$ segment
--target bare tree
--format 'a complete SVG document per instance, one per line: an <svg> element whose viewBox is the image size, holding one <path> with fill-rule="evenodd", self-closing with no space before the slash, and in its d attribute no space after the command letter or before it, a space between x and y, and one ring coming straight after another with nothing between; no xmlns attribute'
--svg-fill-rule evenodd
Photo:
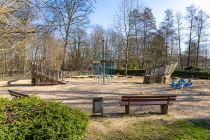
<svg viewBox="0 0 210 140"><path fill-rule="evenodd" d="M87 34L84 28L80 27L78 27L76 31L77 32L74 32L71 43L72 47L71 50L70 54L71 52L71 66L73 70L79 70L77 71L81 70L83 64L84 60L89 58L83 58L84 52L83 53L84 47L85 49L88 45L87 40Z"/></svg>
<svg viewBox="0 0 210 140"><path fill-rule="evenodd" d="M176 14L176 18L177 32L178 45L179 57L179 67L182 71L183 67L182 57L181 42L182 39L181 34L181 30L183 29L182 26L182 18L183 18L181 14L182 13L177 12Z"/></svg>
<svg viewBox="0 0 210 140"><path fill-rule="evenodd" d="M160 31L160 30L156 32L155 35L152 40L151 56L150 56L154 61L155 59L154 64L154 66L157 66L162 64L163 63L165 51L164 46L165 44L163 35Z"/></svg>
<svg viewBox="0 0 210 140"><path fill-rule="evenodd" d="M209 25L208 26L209 22L209 20L208 22L209 17L203 10L199 10L196 16L195 15L196 27L197 42L196 59L196 65L194 66L198 67L199 60L200 50L201 43L205 42L204 37L205 39L206 30L208 29Z"/></svg>
<svg viewBox="0 0 210 140"><path fill-rule="evenodd" d="M148 46L148 42L149 36L151 36L152 33L155 32L156 28L156 23L155 18L152 12L152 9L151 9L147 7L145 8L144 9L142 15L141 24L142 22L143 34L143 43L142 58L141 56L142 60L142 63L141 68L144 69L145 61L147 52L146 51Z"/></svg>
<svg viewBox="0 0 210 140"><path fill-rule="evenodd" d="M93 31L91 33L91 37L90 39L93 52L92 50L92 57L94 58L91 58L95 61L98 60L102 60L102 50L101 43L103 39L104 41L104 32L105 32L102 26L96 25L93 27Z"/></svg>
<svg viewBox="0 0 210 140"><path fill-rule="evenodd" d="M169 43L174 34L174 20L173 11L171 9L167 9L165 12L165 16L164 20L161 24L161 29L164 35L165 41L165 60L167 64L168 58L168 50L169 50L168 48L173 46L168 45L171 43Z"/></svg>
<svg viewBox="0 0 210 140"><path fill-rule="evenodd" d="M193 30L195 22L194 23L195 19L196 13L197 10L194 5L192 5L186 8L187 13L186 18L186 19L188 23L188 27L187 28L189 29L189 33L188 46L188 52L187 63L187 67L191 66L190 65L191 50L192 40Z"/></svg>
<svg viewBox="0 0 210 140"><path fill-rule="evenodd" d="M141 47L141 36L143 31L142 22L142 13L140 12L143 12L142 7L139 6L137 2L137 6L135 8L131 13L131 23L133 26L131 27L133 27L131 32L133 40L132 42L133 46L132 49L133 47L132 52L133 50L132 54L134 55L134 60L138 60L138 68L141 68L141 60L142 56L141 49L142 45Z"/></svg>
<svg viewBox="0 0 210 140"><path fill-rule="evenodd" d="M48 15L47 21L50 21L50 23L56 25L54 26L58 26L58 31L61 36L62 36L62 40L64 41L64 49L63 62L62 66L64 69L64 65L66 60L67 47L68 47L70 43L69 43L72 33L76 30L78 26L83 26L89 22L88 17L88 16L92 11L94 2L96 1L90 0L52 0L48 1L42 0L42 2L45 6L45 14Z"/></svg>
<svg viewBox="0 0 210 140"><path fill-rule="evenodd" d="M115 27L120 34L122 34L123 38L124 46L122 49L124 52L125 56L124 61L125 59L125 75L127 75L128 64L129 60L130 43L131 32L132 28L131 19L131 12L133 11L134 7L134 0L122 0L122 2L120 6L120 9L116 16L115 25Z"/></svg>
<svg viewBox="0 0 210 140"><path fill-rule="evenodd" d="M11 51L13 53L8 53L11 54L10 59L14 56L20 59L18 68L20 72L21 71L25 72L28 68L28 60L29 62L28 55L29 57L27 46L28 48L31 43L32 38L33 39L37 29L37 25L31 23L35 20L36 20L36 16L37 12L35 7L33 6L33 2L29 0L21 0L17 1L7 0L2 0L0 3L0 15L1 19L0 24L1 28L0 31L0 35L1 39L3 39L1 43L3 48Z"/></svg>

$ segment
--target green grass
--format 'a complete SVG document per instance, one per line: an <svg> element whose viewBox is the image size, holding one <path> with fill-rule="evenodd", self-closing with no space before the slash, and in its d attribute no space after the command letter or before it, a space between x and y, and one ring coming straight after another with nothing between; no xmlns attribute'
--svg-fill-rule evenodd
<svg viewBox="0 0 210 140"><path fill-rule="evenodd" d="M101 139L106 139L113 140L117 139L124 140L210 140L210 120L182 120L171 122L166 121L162 120L152 120L154 121L150 121L140 122L132 124L128 124L128 125L127 129L123 131L118 131L118 130L110 132L108 135L102 136L103 138Z"/></svg>

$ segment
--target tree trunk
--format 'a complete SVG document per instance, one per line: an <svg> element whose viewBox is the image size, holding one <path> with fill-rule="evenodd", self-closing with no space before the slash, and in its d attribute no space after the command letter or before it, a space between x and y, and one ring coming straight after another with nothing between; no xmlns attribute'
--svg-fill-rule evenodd
<svg viewBox="0 0 210 140"><path fill-rule="evenodd" d="M126 50L125 54L126 52L125 56L126 54L125 61L125 76L127 76L128 64L128 57L129 51L128 53L129 49L129 37L127 37L126 46Z"/></svg>
<svg viewBox="0 0 210 140"><path fill-rule="evenodd" d="M183 68L182 60L181 47L181 38L180 31L179 22L178 24L178 37L179 51L179 60L180 70L184 69Z"/></svg>
<svg viewBox="0 0 210 140"><path fill-rule="evenodd" d="M196 69L198 66L199 61L199 57L200 45L200 36L199 34L198 39L197 49L196 58Z"/></svg>
<svg viewBox="0 0 210 140"><path fill-rule="evenodd" d="M64 51L62 63L62 67L63 71L65 67L66 53L66 49L68 45L68 39L66 35L64 46Z"/></svg>
<svg viewBox="0 0 210 140"><path fill-rule="evenodd" d="M168 59L168 39L166 35L165 48L165 63L167 63Z"/></svg>
<svg viewBox="0 0 210 140"><path fill-rule="evenodd" d="M145 22L144 29L144 34L143 47L143 53L142 57L143 55L142 60L142 67L141 65L142 69L144 69L145 57L146 52L147 38L147 25Z"/></svg>
<svg viewBox="0 0 210 140"><path fill-rule="evenodd" d="M201 36L202 26L203 28L202 22L200 26L198 24L198 34L197 47L196 61L196 67L198 67L199 60L200 46Z"/></svg>
<svg viewBox="0 0 210 140"><path fill-rule="evenodd" d="M190 31L189 41L188 48L188 53L187 66L188 68L190 66L190 62L191 52L191 48L192 34L192 28L193 20L191 20Z"/></svg>

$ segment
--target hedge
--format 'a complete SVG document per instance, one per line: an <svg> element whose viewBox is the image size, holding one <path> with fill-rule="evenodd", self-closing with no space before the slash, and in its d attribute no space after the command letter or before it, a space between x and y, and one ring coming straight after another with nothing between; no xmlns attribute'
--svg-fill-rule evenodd
<svg viewBox="0 0 210 140"><path fill-rule="evenodd" d="M197 71L201 71L201 69L199 68L194 67L190 66L192 67L186 67L184 70Z"/></svg>
<svg viewBox="0 0 210 140"><path fill-rule="evenodd" d="M130 69L127 70L127 75L138 76L143 76L145 74L145 70L143 69L138 69L136 70ZM115 71L114 69L114 74L124 75L125 74L125 70L117 69Z"/></svg>
<svg viewBox="0 0 210 140"><path fill-rule="evenodd" d="M22 98L10 100L0 98L0 140L24 139L37 140L49 139L53 140L60 139L76 140L81 139L85 132L87 127L88 119L87 115L79 110L73 109L66 106L60 103L50 102L45 101L40 99L36 97L30 98Z"/></svg>
<svg viewBox="0 0 210 140"><path fill-rule="evenodd" d="M210 73L205 71L191 71L187 70L179 71L181 70L177 70L173 72L172 76L178 77L189 78L194 78L192 77L197 78L209 78L210 77Z"/></svg>
<svg viewBox="0 0 210 140"><path fill-rule="evenodd" d="M210 73L206 71L190 70L177 70L173 72L172 76L175 77L191 78L201 78L205 79L210 78ZM127 75L138 76L143 76L145 74L145 70L143 69L132 70L134 69L128 69L127 74ZM115 69L114 72L114 74L124 75L125 74L125 70L117 69Z"/></svg>

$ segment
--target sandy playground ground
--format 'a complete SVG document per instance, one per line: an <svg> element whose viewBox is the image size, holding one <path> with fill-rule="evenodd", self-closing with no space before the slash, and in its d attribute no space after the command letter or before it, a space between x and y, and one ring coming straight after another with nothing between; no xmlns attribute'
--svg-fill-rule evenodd
<svg viewBox="0 0 210 140"><path fill-rule="evenodd" d="M92 108L92 101L93 97L103 97L104 101L104 112L105 116L100 118L91 117L88 131L89 133L86 139L101 139L99 135L96 136L92 133L99 133L102 135L114 131L114 130L121 131L126 128L126 124L131 123L135 123L135 121L151 120L158 119L170 120L183 119L201 119L210 118L210 80L193 80L193 86L189 88L175 90L168 85L158 84L142 84L143 80L143 77L134 77L132 78L118 77L107 80L105 85L101 84L103 83L94 78L76 78L66 79L67 83L66 85L40 86L30 86L30 80L21 80L14 83L10 87L6 86L6 81L0 82L0 97L7 97L11 98L7 90L9 89L21 92L27 94L34 94L44 99L58 101L70 106L78 108L86 112L91 116ZM131 107L130 115L124 115L124 107L119 105L119 101L122 95L141 95L144 94L177 94L179 95L175 104L169 106L169 115L159 115L160 110L159 106L137 107Z"/></svg>

